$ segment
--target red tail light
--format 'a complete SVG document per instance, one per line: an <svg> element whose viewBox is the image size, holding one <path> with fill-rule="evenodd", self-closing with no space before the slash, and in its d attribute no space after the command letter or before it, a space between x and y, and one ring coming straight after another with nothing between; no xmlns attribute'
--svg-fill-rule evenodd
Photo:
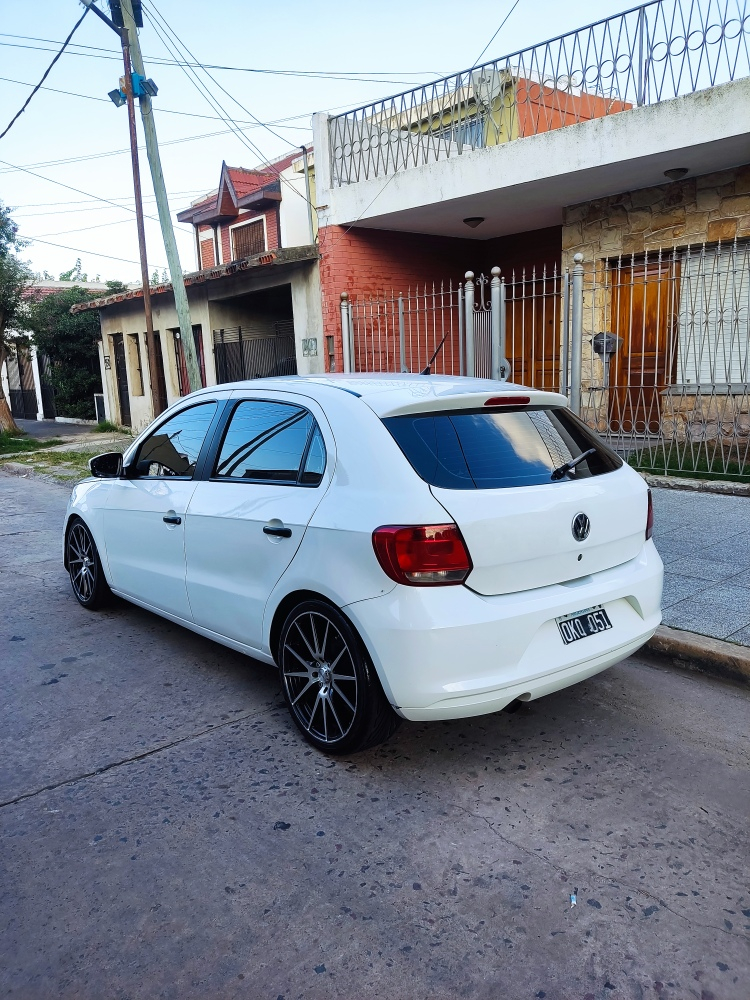
<svg viewBox="0 0 750 1000"><path fill-rule="evenodd" d="M463 582L471 571L472 565L467 549L458 527L453 523L423 526L408 526L390 525L377 528L373 533L373 544L376 556L384 572L397 583L413 586L457 585Z"/></svg>
<svg viewBox="0 0 750 1000"><path fill-rule="evenodd" d="M654 516L652 496L651 490L649 488L648 494L647 518L645 535L646 541L652 537L654 524Z"/></svg>

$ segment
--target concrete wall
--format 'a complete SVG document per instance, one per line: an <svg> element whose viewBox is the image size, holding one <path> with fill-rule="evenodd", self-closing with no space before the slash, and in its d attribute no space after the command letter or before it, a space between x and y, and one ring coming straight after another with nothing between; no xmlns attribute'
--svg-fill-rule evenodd
<svg viewBox="0 0 750 1000"><path fill-rule="evenodd" d="M340 187L331 187L327 117L314 116L320 225L353 225L463 237L463 218L479 215L487 220L472 236L478 240L561 223L564 206L661 183L665 169L686 166L696 175L745 163L750 142L750 77L689 95L477 150Z"/></svg>

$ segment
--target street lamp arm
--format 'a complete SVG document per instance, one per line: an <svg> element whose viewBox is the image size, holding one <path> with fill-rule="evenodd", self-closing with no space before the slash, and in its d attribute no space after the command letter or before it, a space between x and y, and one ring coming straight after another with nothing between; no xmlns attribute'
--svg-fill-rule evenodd
<svg viewBox="0 0 750 1000"><path fill-rule="evenodd" d="M81 0L81 3L88 9L92 11L114 31L122 40L123 32L127 33L127 29L119 27L96 6L95 0Z"/></svg>

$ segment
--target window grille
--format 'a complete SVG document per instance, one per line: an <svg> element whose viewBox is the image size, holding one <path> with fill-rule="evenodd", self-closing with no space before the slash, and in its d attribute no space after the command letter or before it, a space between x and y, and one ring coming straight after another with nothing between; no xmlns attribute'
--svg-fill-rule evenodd
<svg viewBox="0 0 750 1000"><path fill-rule="evenodd" d="M233 254L233 259L236 260L256 255L262 253L266 250L265 236L263 219L261 218L245 225L239 226L232 230Z"/></svg>

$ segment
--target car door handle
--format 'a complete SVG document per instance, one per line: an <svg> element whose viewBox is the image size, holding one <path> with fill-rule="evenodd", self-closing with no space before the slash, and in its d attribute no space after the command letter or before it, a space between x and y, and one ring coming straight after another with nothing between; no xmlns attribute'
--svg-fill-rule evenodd
<svg viewBox="0 0 750 1000"><path fill-rule="evenodd" d="M168 515L163 517L163 522L169 524L180 525L182 520L180 516L172 515Z"/></svg>
<svg viewBox="0 0 750 1000"><path fill-rule="evenodd" d="M263 528L263 532L268 535L286 538L290 538L292 535L292 530L287 527L281 527L265 525Z"/></svg>

